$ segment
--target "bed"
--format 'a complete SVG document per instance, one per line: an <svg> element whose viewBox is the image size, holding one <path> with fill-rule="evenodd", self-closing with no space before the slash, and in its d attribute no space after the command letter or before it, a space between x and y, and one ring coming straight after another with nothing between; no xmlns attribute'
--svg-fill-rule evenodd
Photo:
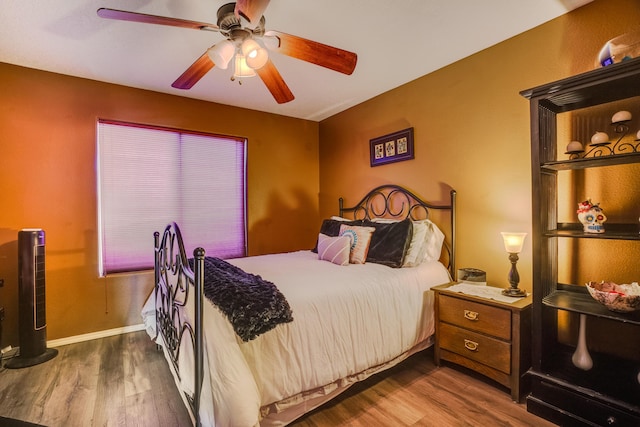
<svg viewBox="0 0 640 427"><path fill-rule="evenodd" d="M339 199L339 215L323 220L315 247L309 250L224 260L208 257L201 247L188 254L178 224L170 223L162 233L155 232L155 287L142 312L147 331L163 351L195 426L269 426L286 425L341 393L354 383L389 368L433 344L434 324L432 287L452 280L455 275L455 219L456 193L453 189L446 204L430 204L400 185L383 185L372 190L353 206L345 207L343 199ZM442 211L448 237L430 219L432 211ZM257 295L247 293L249 289L258 289Z"/></svg>

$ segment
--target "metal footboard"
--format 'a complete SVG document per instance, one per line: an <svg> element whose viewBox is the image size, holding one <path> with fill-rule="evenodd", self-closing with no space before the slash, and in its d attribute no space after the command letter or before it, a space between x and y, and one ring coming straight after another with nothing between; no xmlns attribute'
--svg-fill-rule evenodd
<svg viewBox="0 0 640 427"><path fill-rule="evenodd" d="M194 352L194 393L185 393L196 426L200 426L199 408L203 377L203 333L202 322L205 249L197 247L193 253L193 268L189 264L179 227L174 221L166 227L161 237L159 232L154 232L155 262L154 266L155 276L155 284L154 291L156 311L156 334L160 336L178 379L180 379L179 359L182 344L189 340ZM186 307L193 289L193 297L194 319L188 319Z"/></svg>

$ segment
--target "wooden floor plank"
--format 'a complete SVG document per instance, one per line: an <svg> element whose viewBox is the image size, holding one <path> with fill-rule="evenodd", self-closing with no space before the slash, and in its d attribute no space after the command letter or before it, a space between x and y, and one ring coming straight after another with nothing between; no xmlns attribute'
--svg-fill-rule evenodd
<svg viewBox="0 0 640 427"><path fill-rule="evenodd" d="M100 365L98 374L99 378L96 389L96 404L92 415L91 422L91 426L104 426L108 427L125 426L126 422L124 383L125 379L123 364L123 355L126 351L123 342L123 336L106 337L100 340L102 344Z"/></svg>
<svg viewBox="0 0 640 427"><path fill-rule="evenodd" d="M155 405L151 383L151 375L147 368L148 354L144 351L150 347L137 346L130 340L123 353L124 383L124 388L126 408L126 415L127 425L152 426L159 425L157 409Z"/></svg>
<svg viewBox="0 0 640 427"><path fill-rule="evenodd" d="M58 356L52 360L29 368L0 370L0 416L11 417L52 427L126 427L133 426L174 427L191 426L191 421L162 353L142 330L128 334L60 347ZM431 349L413 356L387 371L354 385L343 394L293 423L293 427L310 427L443 426L478 426L545 427L551 424L527 412L524 404L512 402L510 395L503 387L452 365L434 366Z"/></svg>
<svg viewBox="0 0 640 427"><path fill-rule="evenodd" d="M51 368L50 372L55 372L55 380L37 397L43 403L43 411L38 423L48 425L74 425L75 420L90 420L96 401L95 391L97 387L100 362L101 343L83 342L69 348L61 355L59 354L55 363L38 365L39 369Z"/></svg>

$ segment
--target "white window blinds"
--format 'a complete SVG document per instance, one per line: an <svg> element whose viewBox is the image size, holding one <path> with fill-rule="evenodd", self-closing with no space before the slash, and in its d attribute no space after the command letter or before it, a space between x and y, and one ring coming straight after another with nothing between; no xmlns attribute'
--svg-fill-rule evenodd
<svg viewBox="0 0 640 427"><path fill-rule="evenodd" d="M97 171L100 274L143 270L153 268L153 231L162 232L168 223L175 221L181 229L189 257L196 246L204 247L208 256L224 258L240 257L246 254L245 198L246 156L246 140L237 138L191 133L169 129L147 127L115 122L98 121Z"/></svg>

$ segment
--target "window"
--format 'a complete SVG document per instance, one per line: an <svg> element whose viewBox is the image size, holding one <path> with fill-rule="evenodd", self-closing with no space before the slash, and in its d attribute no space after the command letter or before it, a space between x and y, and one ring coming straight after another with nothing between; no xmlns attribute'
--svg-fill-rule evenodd
<svg viewBox="0 0 640 427"><path fill-rule="evenodd" d="M207 255L223 258L241 257L246 254L245 188L246 178L246 139L181 131L99 120L98 125L97 150L99 250L99 267L101 277L110 273L144 270L153 268L153 232L162 230L173 220L179 225L186 243L194 246L186 248L188 257L192 255L192 250L198 246L205 248Z"/></svg>

